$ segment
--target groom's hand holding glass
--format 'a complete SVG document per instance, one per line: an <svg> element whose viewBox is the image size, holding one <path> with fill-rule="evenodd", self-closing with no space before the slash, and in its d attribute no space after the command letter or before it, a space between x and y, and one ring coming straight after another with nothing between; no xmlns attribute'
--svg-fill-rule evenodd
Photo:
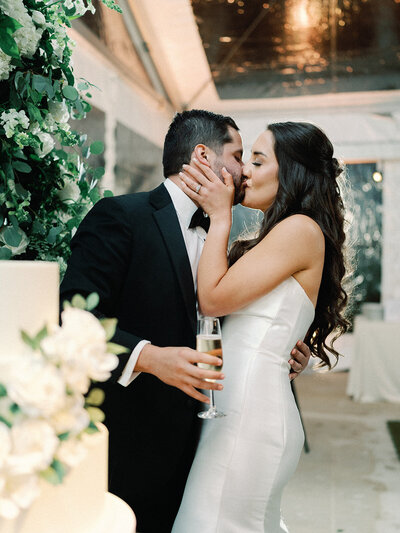
<svg viewBox="0 0 400 533"><path fill-rule="evenodd" d="M196 389L211 390L222 390L223 386L214 380L222 380L225 376L219 371L203 369L196 365L201 364L218 367L222 367L222 359L218 357L197 351L187 347L159 347L148 343L142 350L134 370L151 373L167 384L176 387L191 397L204 403L210 403L209 398Z"/></svg>

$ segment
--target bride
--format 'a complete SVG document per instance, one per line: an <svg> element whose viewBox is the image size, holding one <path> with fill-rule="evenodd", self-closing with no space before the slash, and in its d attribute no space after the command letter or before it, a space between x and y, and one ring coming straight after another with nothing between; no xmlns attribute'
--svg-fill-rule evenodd
<svg viewBox="0 0 400 533"><path fill-rule="evenodd" d="M198 449L189 475L180 509L172 533L278 533L288 531L279 514L282 490L296 469L304 438L298 411L291 391L286 354L299 338L304 338L323 365L331 366L327 351L338 357L337 351L325 344L328 334L335 330L339 333L346 331L347 323L342 314L348 298L342 284L344 273L344 209L337 182L342 170L333 155L332 144L323 132L313 124L288 122L271 124L255 141L250 160L243 168L245 195L242 205L264 211L263 223L257 237L234 243L227 258L227 251L234 187L231 175L223 169L224 185L209 167L195 160L180 173L183 191L208 213L211 222L198 270L198 300L203 314L213 316L228 315L223 324L222 340L224 355L225 386L218 405L227 417L204 422Z"/></svg>

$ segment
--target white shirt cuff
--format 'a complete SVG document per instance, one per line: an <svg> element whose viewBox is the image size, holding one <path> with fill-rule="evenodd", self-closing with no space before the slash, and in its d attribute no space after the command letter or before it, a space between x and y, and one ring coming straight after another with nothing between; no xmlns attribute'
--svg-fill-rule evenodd
<svg viewBox="0 0 400 533"><path fill-rule="evenodd" d="M118 381L119 384L126 387L141 373L139 372L133 372L138 358L143 348L146 344L150 344L150 341L142 340L137 344L132 353Z"/></svg>

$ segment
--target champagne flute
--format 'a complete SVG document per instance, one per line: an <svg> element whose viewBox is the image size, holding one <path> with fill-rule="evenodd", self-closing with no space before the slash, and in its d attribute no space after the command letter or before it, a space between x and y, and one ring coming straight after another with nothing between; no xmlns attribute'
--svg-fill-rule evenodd
<svg viewBox="0 0 400 533"><path fill-rule="evenodd" d="M222 350L221 331L219 319L215 317L201 317L198 321L196 344L196 349L201 352L216 356L222 359ZM223 417L226 415L222 412L217 410L214 399L214 390L210 389L210 406L208 410L198 413L198 417L205 419L210 419ZM222 371L222 365L218 366L198 362L197 367L204 369L218 371ZM204 380L210 382L214 382L217 380L209 379Z"/></svg>

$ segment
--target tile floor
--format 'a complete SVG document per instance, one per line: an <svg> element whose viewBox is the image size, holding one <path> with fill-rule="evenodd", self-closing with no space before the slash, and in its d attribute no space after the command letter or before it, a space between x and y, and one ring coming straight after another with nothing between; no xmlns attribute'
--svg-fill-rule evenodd
<svg viewBox="0 0 400 533"><path fill-rule="evenodd" d="M400 420L400 404L381 403L365 404L355 403L346 394L348 372L314 373L300 376L296 382L296 389L311 450L308 455L303 452L296 474L284 491L282 511L291 533L400 533L400 464L386 426L387 419Z"/></svg>

